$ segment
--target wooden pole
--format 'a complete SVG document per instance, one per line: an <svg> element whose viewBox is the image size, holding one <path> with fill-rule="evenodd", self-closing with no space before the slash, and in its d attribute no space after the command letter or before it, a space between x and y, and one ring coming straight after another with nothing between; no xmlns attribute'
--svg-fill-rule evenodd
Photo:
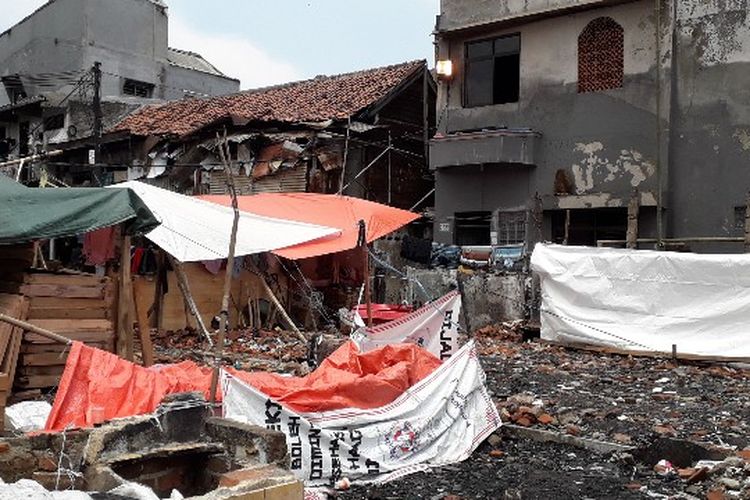
<svg viewBox="0 0 750 500"><path fill-rule="evenodd" d="M370 281L370 274L369 255L366 236L366 226L364 220L359 220L359 231L358 244L361 248L363 261L364 286L364 290L368 320L367 321L369 327L373 327L371 290Z"/></svg>
<svg viewBox="0 0 750 500"><path fill-rule="evenodd" d="M640 204L638 189L634 189L631 196L628 206L626 238L626 248L631 249L637 249L638 232L638 223Z"/></svg>
<svg viewBox="0 0 750 500"><path fill-rule="evenodd" d="M227 326L229 321L228 314L229 302L231 287L231 281L234 264L234 258L239 217L238 201L233 176L226 152L227 143L225 130L223 142L217 133L220 155L227 177L228 188L232 203L232 207L234 214L231 232L224 283L223 292L222 303L220 315L220 324L214 351L215 358L210 390L210 401L212 405L216 403L216 392L218 384L219 374L223 356L223 348Z"/></svg>
<svg viewBox="0 0 750 500"><path fill-rule="evenodd" d="M181 263L175 259L170 257L170 262L175 272L180 290L182 293L189 310L194 318L200 331L206 338L211 346L213 346L213 342L193 297L191 293L187 276Z"/></svg>
<svg viewBox="0 0 750 500"><path fill-rule="evenodd" d="M148 311L144 306L139 307L136 298L138 294L136 289L136 283L134 280L133 285L133 302L139 329L139 333L141 344L143 366L148 367L154 365L154 351L150 331L150 326L148 316Z"/></svg>
<svg viewBox="0 0 750 500"><path fill-rule="evenodd" d="M564 234L564 238L563 245L568 245L569 243L570 221L571 223L571 213L570 209L567 209L565 214L566 216L565 221Z"/></svg>
<svg viewBox="0 0 750 500"><path fill-rule="evenodd" d="M25 321L14 318L0 312L0 321L8 323L23 329L23 330L38 334L55 341L68 345L72 344L72 340L68 338L45 329L39 327Z"/></svg>
<svg viewBox="0 0 750 500"><path fill-rule="evenodd" d="M131 240L130 235L123 235L121 242L121 250L119 280L118 315L118 329L116 351L118 355L132 361L133 359L133 352L132 317L131 313L132 307L132 282L130 269L131 265L131 256L130 252Z"/></svg>
<svg viewBox="0 0 750 500"><path fill-rule="evenodd" d="M744 237L744 248L745 252L750 252L750 192L748 192L746 203L745 214Z"/></svg>
<svg viewBox="0 0 750 500"><path fill-rule="evenodd" d="M260 280L263 286L265 291L289 328L292 329L300 340L306 343L307 341L306 337L301 332L287 313L280 302L263 277L259 275Z"/></svg>

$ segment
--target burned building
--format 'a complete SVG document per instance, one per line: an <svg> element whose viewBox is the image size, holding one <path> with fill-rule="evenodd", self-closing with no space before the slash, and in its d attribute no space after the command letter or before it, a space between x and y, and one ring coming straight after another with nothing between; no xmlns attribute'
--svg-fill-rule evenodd
<svg viewBox="0 0 750 500"><path fill-rule="evenodd" d="M750 159L748 94L745 76L750 65L750 7L746 0L685 0L588 1L550 0L536 2L443 0L435 31L439 78L437 111L439 131L431 141L430 165L436 177L435 240L444 243L484 245L533 242L541 240L593 245L604 240L625 241L629 218L631 233L650 243L650 238L742 237L747 193L750 186L750 172L744 167ZM720 249L717 245L701 247L693 240L692 249Z"/></svg>
<svg viewBox="0 0 750 500"><path fill-rule="evenodd" d="M226 136L237 193L289 192L341 193L408 209L422 209L431 205L432 180L426 160L427 137L434 131L435 86L424 60L332 76L319 76L308 80L210 98L189 99L142 108L115 125L103 136L102 159L114 182L127 179L142 179L152 184L189 194L222 194L227 192L227 176L218 148ZM87 149L70 147L64 160L72 166L85 164ZM62 176L75 171L67 166L57 173ZM91 169L82 169L83 176Z"/></svg>

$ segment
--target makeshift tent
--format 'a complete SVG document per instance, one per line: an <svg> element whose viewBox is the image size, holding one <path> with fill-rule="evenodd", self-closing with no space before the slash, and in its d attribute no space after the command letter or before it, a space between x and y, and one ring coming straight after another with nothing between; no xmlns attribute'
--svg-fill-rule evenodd
<svg viewBox="0 0 750 500"><path fill-rule="evenodd" d="M240 210L256 214L314 224L336 227L341 231L337 236L298 244L274 251L275 254L291 259L301 259L353 249L357 246L360 220L365 221L367 243L386 235L419 218L418 214L365 200L346 196L309 193L265 193L238 197ZM231 197L223 195L208 195L199 197L203 200L226 206L231 206Z"/></svg>
<svg viewBox="0 0 750 500"><path fill-rule="evenodd" d="M679 355L749 359L750 345L747 324L750 313L750 255L716 255L564 246L537 244L531 258L532 269L541 277L541 335L543 339L571 344L586 344L630 351L671 353L674 345Z"/></svg>
<svg viewBox="0 0 750 500"><path fill-rule="evenodd" d="M136 193L155 215L161 224L145 236L180 261L187 262L227 258L231 230L234 213L232 209L136 181L132 181L110 186L112 188L128 188ZM240 256L278 249L338 234L339 229L285 219L283 215L273 218L258 214L241 206L241 211L237 234L235 255Z"/></svg>
<svg viewBox="0 0 750 500"><path fill-rule="evenodd" d="M330 485L342 478L385 481L410 473L465 460L492 433L501 426L500 416L484 383L485 378L474 344L470 342L426 377L402 392L394 401L372 408L344 408L332 411L310 412L297 412L286 402L270 398L267 393L244 382L227 371L222 373L223 415L227 418L276 430L286 435L291 471L308 485ZM363 380L361 391L368 388Z"/></svg>
<svg viewBox="0 0 750 500"><path fill-rule="evenodd" d="M139 233L151 230L159 223L150 210L131 189L115 190L100 188L28 188L1 174L0 176L0 244L13 244L42 239L71 236L118 224L125 223L129 233Z"/></svg>

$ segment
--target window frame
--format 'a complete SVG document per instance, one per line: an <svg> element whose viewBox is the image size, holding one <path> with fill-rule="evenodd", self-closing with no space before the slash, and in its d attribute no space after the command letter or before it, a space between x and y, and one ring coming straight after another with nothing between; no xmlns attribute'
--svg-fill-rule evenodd
<svg viewBox="0 0 750 500"><path fill-rule="evenodd" d="M500 106L508 104L515 104L521 101L521 56L523 48L522 33L519 31L502 35L466 41L465 40L463 52L464 57L463 66L462 89L462 104L464 108L473 108L489 106ZM518 86L518 100L504 103L494 103L495 69L497 56L495 52L495 42L501 39L518 38L518 55L519 61L518 65L519 69ZM491 103L483 104L469 104L468 88L469 66L472 61L486 61L488 60L492 61L492 82L493 94ZM490 56L469 58L469 46L473 44L483 43L484 42L491 42L492 46L492 52ZM504 56L512 55L509 53Z"/></svg>
<svg viewBox="0 0 750 500"><path fill-rule="evenodd" d="M122 95L131 97L146 98L153 98L155 88L155 84L134 79L130 78L124 78L122 86ZM139 88L146 88L146 95L141 95L137 92ZM131 83L134 87L133 93L127 92L126 90Z"/></svg>

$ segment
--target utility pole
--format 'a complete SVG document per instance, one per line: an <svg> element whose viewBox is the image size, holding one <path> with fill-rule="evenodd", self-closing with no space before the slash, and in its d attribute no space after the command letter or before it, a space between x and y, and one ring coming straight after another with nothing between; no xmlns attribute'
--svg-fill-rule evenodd
<svg viewBox="0 0 750 500"><path fill-rule="evenodd" d="M93 79L93 100L92 104L94 117L93 131L94 147L94 152L93 163L94 167L93 171L95 179L100 186L102 184L101 175L102 173L100 165L101 161L101 141L103 126L102 119L101 96L101 63L97 61L94 64L92 69Z"/></svg>

